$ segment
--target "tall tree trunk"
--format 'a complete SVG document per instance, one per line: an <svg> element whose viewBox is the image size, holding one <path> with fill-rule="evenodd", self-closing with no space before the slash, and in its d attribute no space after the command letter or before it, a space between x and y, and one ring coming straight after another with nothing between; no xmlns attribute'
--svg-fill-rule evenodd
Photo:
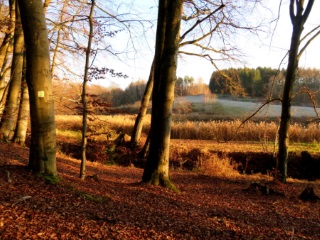
<svg viewBox="0 0 320 240"><path fill-rule="evenodd" d="M152 92L154 80L154 60L151 67L151 68L149 77L143 97L141 101L141 105L138 114L136 118L134 127L131 136L131 141L130 145L133 150L139 143L144 122L143 121L146 115L148 107Z"/></svg>
<svg viewBox="0 0 320 240"><path fill-rule="evenodd" d="M0 116L4 115L3 114L3 110L4 112L7 96L8 91L9 83L7 83L4 81L0 81L0 97L1 95L0 102ZM10 70L9 70L4 74L9 76ZM7 78L7 76L5 76L3 77Z"/></svg>
<svg viewBox="0 0 320 240"><path fill-rule="evenodd" d="M282 102L281 120L280 121L279 136L278 163L278 168L282 176L282 181L286 183L287 175L288 147L289 145L289 130L291 115L291 104L293 92L293 84L296 78L297 68L298 70L299 57L298 53L300 44L300 40L303 29L304 24L306 21L312 8L314 0L309 0L305 13L304 10L304 0L290 0L290 16L293 27L290 50L289 51L289 57L283 93ZM294 9L296 4L296 10Z"/></svg>
<svg viewBox="0 0 320 240"><path fill-rule="evenodd" d="M83 113L82 124L83 122L82 131L82 155L80 171L80 178L84 180L85 179L86 167L86 157L87 135L87 119L88 111L87 104L86 91L86 87L88 80L88 76L90 65L90 55L92 42L93 34L93 17L95 2L94 0L91 0L91 6L89 18L89 30L88 43L86 51L86 59L84 77L82 89L82 95Z"/></svg>
<svg viewBox="0 0 320 240"><path fill-rule="evenodd" d="M1 70L0 77L0 108L0 114L1 116L4 108L5 103L5 99L6 100L4 96L9 82L6 81L6 79L10 77L10 73L11 67L7 67L3 72Z"/></svg>
<svg viewBox="0 0 320 240"><path fill-rule="evenodd" d="M131 148L133 149L139 142L143 126L143 120L146 113L153 86L153 82L149 81L151 80L153 81L154 74L153 63L152 66L144 96L141 102L141 106L138 114L136 119L133 131L131 135ZM202 22L206 20L215 13L222 9L226 5L222 4L205 17L201 19L198 19L194 25L183 34L179 41L180 42L180 46L191 45L196 43L202 39L211 35L215 30L211 29L209 33L211 33L192 41L188 41L181 43L186 36ZM194 55L202 57L201 56L200 54L195 54ZM145 146L144 148L145 150L149 147ZM140 152L142 153L145 151L143 150ZM147 140L146 143L148 142Z"/></svg>
<svg viewBox="0 0 320 240"><path fill-rule="evenodd" d="M5 94L8 87L7 85L6 78L10 78L10 74L11 66L10 68L11 57L13 49L13 40L15 25L15 0L10 0L9 2L10 26L8 30L5 34L5 36L0 47L0 70L1 68L0 75L0 115L4 114L3 113L6 100L6 96Z"/></svg>
<svg viewBox="0 0 320 240"><path fill-rule="evenodd" d="M173 1L167 0L160 0L159 5L157 33L156 45L155 62L154 87L153 92L152 111L150 145L150 149L142 179L143 182L159 185L172 189L176 189L169 179L169 152L172 112L172 106L174 99L174 88L176 80L177 57L179 45L179 40L180 24L182 12L183 2L182 0Z"/></svg>
<svg viewBox="0 0 320 240"><path fill-rule="evenodd" d="M61 37L62 27L64 25L59 25L58 34L57 32L56 46L53 52L53 54L51 64L51 73L54 78L54 76L55 69L56 65L57 57L60 46ZM60 14L60 22L63 22L63 17L65 13L65 10L68 5L68 1L64 1Z"/></svg>
<svg viewBox="0 0 320 240"><path fill-rule="evenodd" d="M51 79L48 35L42 0L18 0L21 16L25 39L27 67L26 72L26 79L28 86L30 101L31 131L31 141L29 159L29 167L36 173L42 173L55 176L57 175L56 162L56 128L54 114L54 101L52 89L52 79Z"/></svg>
<svg viewBox="0 0 320 240"><path fill-rule="evenodd" d="M9 0L9 9L10 19L9 28L6 32L3 40L0 47L0 68L3 69L3 64L6 58L7 54L7 50L10 44L12 44L12 40L14 35L15 23L15 0Z"/></svg>
<svg viewBox="0 0 320 240"><path fill-rule="evenodd" d="M145 142L143 147L139 153L140 154L138 154L140 158L146 158L147 154L149 150L150 143L151 129L152 131L151 127L150 130L148 134Z"/></svg>
<svg viewBox="0 0 320 240"><path fill-rule="evenodd" d="M27 130L28 126L28 122L30 114L29 94L25 76L26 66L26 59L24 55L23 73L22 78L21 90L21 94L19 112L14 138L14 142L20 144L18 145L24 146L25 144Z"/></svg>
<svg viewBox="0 0 320 240"><path fill-rule="evenodd" d="M19 104L21 84L23 64L24 40L23 32L21 22L19 11L19 8L16 4L16 21L14 35L14 47L12 63L11 72L11 78L8 91L7 99L1 123L0 132L1 138L4 140L10 141L13 139L19 108Z"/></svg>

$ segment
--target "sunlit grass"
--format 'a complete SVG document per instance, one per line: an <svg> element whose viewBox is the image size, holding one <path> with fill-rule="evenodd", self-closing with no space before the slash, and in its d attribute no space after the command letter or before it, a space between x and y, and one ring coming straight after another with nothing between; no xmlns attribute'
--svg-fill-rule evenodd
<svg viewBox="0 0 320 240"><path fill-rule="evenodd" d="M314 142L310 143L293 143L289 145L289 151L292 152L298 152L307 151L312 154L319 154L320 152L320 143L318 142Z"/></svg>
<svg viewBox="0 0 320 240"><path fill-rule="evenodd" d="M225 155L223 156L219 156L216 154L211 154L209 158L202 162L202 164L199 170L202 174L221 178L234 179L238 179L236 180L242 179L254 181L270 181L274 178L273 177L265 174L258 173L249 175L241 174L237 169L237 164Z"/></svg>
<svg viewBox="0 0 320 240"><path fill-rule="evenodd" d="M81 131L71 130L63 130L57 129L56 132L57 135L59 136L71 138L76 139L81 139Z"/></svg>
<svg viewBox="0 0 320 240"><path fill-rule="evenodd" d="M274 122L253 122L249 121L244 124L239 120L231 121L173 121L171 125L171 139L178 139L209 140L215 142L221 143L228 142L240 142L245 145L246 144L254 151L274 152L278 144L275 144L278 128L278 124ZM126 114L128 115L116 115L98 116L89 121L89 134L98 136L99 134L108 135L110 137L115 136L120 133L131 135L136 115ZM309 124L307 127L296 123L290 126L290 146L289 151L298 152L307 150L311 153L319 153L320 145L320 123ZM56 117L58 135L78 138L80 135L82 120L81 116L60 115ZM144 123L143 134L149 134L151 116L147 115Z"/></svg>

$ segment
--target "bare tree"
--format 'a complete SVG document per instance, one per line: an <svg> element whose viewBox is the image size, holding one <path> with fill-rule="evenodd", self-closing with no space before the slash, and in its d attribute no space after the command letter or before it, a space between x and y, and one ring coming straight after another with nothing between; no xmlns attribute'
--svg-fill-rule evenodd
<svg viewBox="0 0 320 240"><path fill-rule="evenodd" d="M60 12L59 24L57 24L56 28L58 28L57 32L57 36L54 49L53 51L51 65L51 72L54 77L55 72L55 68L57 63L57 58L60 47L60 44L63 33L62 32L63 26L64 28L63 20L65 13L66 10L69 2L66 0L65 0L63 4L62 8Z"/></svg>
<svg viewBox="0 0 320 240"><path fill-rule="evenodd" d="M10 0L9 3L9 14L8 19L9 17L8 25L7 29L6 29L4 37L2 42L0 46L0 67L1 69L6 58L6 53L10 43L12 41L14 32L15 24L15 0Z"/></svg>
<svg viewBox="0 0 320 240"><path fill-rule="evenodd" d="M6 79L11 77L8 75L10 74L11 66L11 57L13 49L13 38L15 26L15 2L14 0L10 0L9 3L9 18L8 29L6 29L4 37L0 47L0 98L0 102L1 106L0 109L0 113L2 113L4 109L3 105L4 106L6 98L5 93L7 89L8 85Z"/></svg>
<svg viewBox="0 0 320 240"><path fill-rule="evenodd" d="M169 151L171 124L172 112L172 106L174 98L174 87L176 79L177 56L179 47L179 40L180 26L183 4L182 0L173 1L167 0L160 0L159 3L157 32L156 37L156 49L154 63L155 72L154 77L153 99L152 108L151 130L150 143L150 149L146 165L144 171L142 179L143 182L159 185L172 189L176 189L169 179Z"/></svg>
<svg viewBox="0 0 320 240"><path fill-rule="evenodd" d="M87 127L88 110L87 103L86 88L88 80L89 71L90 65L90 60L91 48L93 36L93 16L94 12L95 2L94 0L91 0L91 4L90 13L88 18L89 22L89 26L88 45L86 51L86 59L84 76L82 88L82 103L83 107L82 122L82 154L80 172L80 177L83 181L85 179L86 167L86 157L87 135Z"/></svg>
<svg viewBox="0 0 320 240"><path fill-rule="evenodd" d="M288 147L289 145L289 131L291 115L291 104L293 96L293 84L296 80L296 76L301 55L306 48L317 35L319 35L319 31L312 35L305 45L302 48L299 53L301 41L301 37L304 27L304 25L308 18L314 4L314 0L308 0L307 3L306 10L304 7L305 0L290 0L289 11L290 9L290 17L292 25L292 30L291 43L289 51L289 57L283 92L282 101L282 107L280 125L279 132L279 136L278 163L278 167L281 173L283 182L286 182L287 176ZM306 37L312 33L312 30Z"/></svg>
<svg viewBox="0 0 320 240"><path fill-rule="evenodd" d="M141 101L141 105L137 116L135 122L131 135L131 148L134 149L138 144L140 140L141 134L143 127L143 122L144 118L146 115L149 103L153 88L154 80L154 61L153 61L150 72L146 87Z"/></svg>
<svg viewBox="0 0 320 240"><path fill-rule="evenodd" d="M9 84L9 88L4 112L2 118L0 130L1 138L5 140L9 141L13 140L19 108L19 104L21 84L23 64L24 40L23 31L18 6L16 2L16 20L14 34L14 45L11 76Z"/></svg>
<svg viewBox="0 0 320 240"><path fill-rule="evenodd" d="M185 31L180 35L179 54L181 58L185 55L203 58L211 62L214 67L219 70L217 62L220 61L238 61L240 58L240 54L235 44L230 43L230 36L241 30L254 33L259 30L259 24L256 26L248 26L246 21L243 17L250 7L250 2L243 1L242 4L232 4L230 3L226 5L219 1L213 1L200 0L196 1L184 1L185 8L182 17L182 29ZM143 121L151 95L152 84L148 84L144 96L142 100L138 115L136 119L134 128L131 135L131 147L134 148L139 142L143 126ZM217 43L212 39L219 39L219 47L213 47L212 45ZM153 73L151 70L148 81L153 81ZM260 1L252 1L253 5L252 8L255 8L254 4Z"/></svg>
<svg viewBox="0 0 320 240"><path fill-rule="evenodd" d="M16 127L14 136L13 141L23 146L25 145L26 135L28 127L28 124L30 113L29 94L25 75L26 73L26 57L24 53L24 55L23 70L21 88L21 93L19 111Z"/></svg>

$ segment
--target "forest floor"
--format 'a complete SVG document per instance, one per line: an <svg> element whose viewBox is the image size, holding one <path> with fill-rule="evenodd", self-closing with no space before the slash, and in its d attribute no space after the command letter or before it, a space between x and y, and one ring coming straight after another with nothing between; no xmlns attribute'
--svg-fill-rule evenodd
<svg viewBox="0 0 320 240"><path fill-rule="evenodd" d="M88 161L86 181L79 180L79 160L61 154L57 154L57 166L61 181L55 184L33 174L26 169L29 150L12 144L0 142L0 239L142 239L320 239L320 202L304 202L298 198L300 194L307 186L313 187L316 194L320 195L320 183L294 180L286 184L275 181L262 180L252 184L252 177L224 178L206 175L193 171L171 170L171 179L180 191L179 193L162 188L140 183L143 170L135 167L109 166ZM9 172L11 181L7 180Z"/></svg>

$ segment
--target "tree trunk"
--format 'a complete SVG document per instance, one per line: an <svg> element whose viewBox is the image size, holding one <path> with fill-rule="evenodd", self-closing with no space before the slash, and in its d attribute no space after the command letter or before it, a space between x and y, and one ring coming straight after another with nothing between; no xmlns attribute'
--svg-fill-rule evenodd
<svg viewBox="0 0 320 240"><path fill-rule="evenodd" d="M90 31L89 29L88 43L86 51L86 59L84 76L82 92L83 115L82 122L83 123L82 130L82 155L80 171L80 177L83 181L85 179L86 167L86 157L87 135L87 118L88 112L86 94L86 85L88 81L88 73L90 65L90 57L91 47L93 35L93 17L95 2L94 0L91 0L91 6L89 18L89 25Z"/></svg>
<svg viewBox="0 0 320 240"><path fill-rule="evenodd" d="M31 141L29 159L29 167L36 173L42 173L55 176L57 175L56 162L56 128L54 114L54 102L52 88L52 81L50 71L50 67L49 44L43 5L41 0L18 0L21 16L25 39L27 64L26 73L26 79L28 87L30 100L31 132Z"/></svg>
<svg viewBox="0 0 320 240"><path fill-rule="evenodd" d="M30 114L29 95L28 89L25 77L26 63L26 59L24 56L23 72L21 88L21 92L20 105L18 118L13 142L20 144L18 145L24 146L25 144L27 130L28 126L28 122Z"/></svg>
<svg viewBox="0 0 320 240"><path fill-rule="evenodd" d="M149 150L150 142L151 128L146 139L145 143L143 147L139 153L140 154L138 154L140 158L146 158L147 154Z"/></svg>
<svg viewBox="0 0 320 240"><path fill-rule="evenodd" d="M13 50L13 39L15 27L15 20L16 16L15 11L15 0L10 0L9 3L10 22L10 26L8 30L5 34L5 36L0 48L0 69L1 67L0 76L0 115L4 114L3 113L7 95L6 94L8 89L8 85L6 81L6 79L10 78L10 72L11 68L10 65L11 61L11 57Z"/></svg>
<svg viewBox="0 0 320 240"><path fill-rule="evenodd" d="M56 43L56 47L54 49L51 64L51 73L54 78L54 76L55 70L57 58L58 52L60 47L61 35L63 25L59 25L57 36ZM64 1L64 3L61 10L60 14L60 22L63 22L63 17L65 13L66 8L68 5L68 1ZM48 1L48 0L45 2L49 2L52 0Z"/></svg>
<svg viewBox="0 0 320 240"><path fill-rule="evenodd" d="M303 4L304 0L294 1L296 0L291 0L290 7L290 14L291 20L293 27L290 50L289 51L289 57L283 93L282 102L281 120L280 121L279 135L278 164L278 168L282 176L282 181L286 183L287 175L288 147L289 145L289 131L291 115L291 104L293 92L293 84L296 78L297 68L298 70L299 57L298 53L300 44L300 40L303 29L304 24L307 19L312 7L314 0L309 0L307 8L304 14L303 11L304 11ZM296 11L293 9L296 3Z"/></svg>
<svg viewBox="0 0 320 240"><path fill-rule="evenodd" d="M0 72L0 115L3 115L3 110L4 112L6 102L9 85L10 82L11 66L7 66L7 62L10 62L9 58L12 53L13 49L13 42L12 40L7 49L7 51L3 65L3 66ZM8 79L9 77L9 81L7 83L6 79Z"/></svg>
<svg viewBox="0 0 320 240"><path fill-rule="evenodd" d="M156 45L155 62L154 87L153 92L152 111L150 145L150 149L142 179L143 182L159 185L176 190L175 186L171 182L169 178L169 151L172 111L172 106L174 99L174 88L176 79L177 57L179 45L179 38L180 24L183 2L182 0L173 1L165 0L159 0L159 7L157 33Z"/></svg>
<svg viewBox="0 0 320 240"><path fill-rule="evenodd" d="M0 68L3 70L5 59L6 61L7 51L7 50L10 44L12 44L12 40L14 35L15 23L15 2L17 1L13 0L9 0L9 8L10 20L10 24L9 28L6 32L4 38L0 47Z"/></svg>
<svg viewBox="0 0 320 240"><path fill-rule="evenodd" d="M144 96L141 102L141 106L138 114L136 119L133 131L131 135L131 148L134 149L139 142L143 126L143 120L146 113L150 97L152 92L153 84L150 80L154 81L153 80L154 76L154 69L152 69L154 65L154 62L153 62L149 78L144 95ZM195 28L202 22L224 7L225 5L222 4L216 9L209 14L204 18L200 19L198 19L194 25L183 34L179 41L180 42L180 46L182 46L190 44L194 44L204 38L202 37L201 37L196 40L192 41L187 41L181 44L181 41ZM206 37L210 35L215 30L210 30L210 34L207 34L203 37ZM143 152L145 153L144 149L145 149L149 148L145 145L144 148L141 152L143 156ZM202 55L195 54L195 55L200 56Z"/></svg>
<svg viewBox="0 0 320 240"><path fill-rule="evenodd" d="M147 110L151 96L153 87L154 79L154 60L151 67L151 68L149 77L143 97L141 101L141 105L139 111L139 112L136 118L134 127L131 136L131 149L134 149L139 143L144 122L143 122L145 115L146 117Z"/></svg>
<svg viewBox="0 0 320 240"><path fill-rule="evenodd" d="M21 22L18 6L16 4L16 21L14 35L14 46L12 63L11 72L11 78L8 91L7 99L2 119L0 130L0 135L3 140L11 141L13 139L19 108L19 104L21 84L23 64L24 40L23 32Z"/></svg>
<svg viewBox="0 0 320 240"><path fill-rule="evenodd" d="M8 46L6 54L4 58L4 62L2 63L2 67L0 73L0 115L2 115L4 108L6 100L6 93L9 86L8 83L9 85L10 79L7 83L6 79L10 78L11 70L10 61L11 63L10 58L13 52L13 39Z"/></svg>
<svg viewBox="0 0 320 240"><path fill-rule="evenodd" d="M0 116L4 115L3 114L3 112L5 108L6 101L8 90L8 86L9 88L8 84L10 84L5 82L6 81L1 81L0 79L0 98L1 96L0 101ZM10 71L8 70L5 74L5 75L9 75ZM4 76L5 79L8 76Z"/></svg>

